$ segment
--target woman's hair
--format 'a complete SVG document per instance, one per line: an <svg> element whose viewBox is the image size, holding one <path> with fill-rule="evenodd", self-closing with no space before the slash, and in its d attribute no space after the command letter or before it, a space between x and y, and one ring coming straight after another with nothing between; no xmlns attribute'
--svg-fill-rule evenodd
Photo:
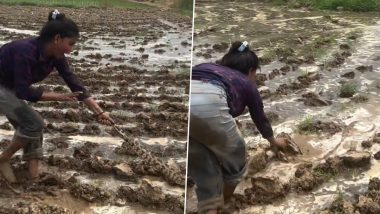
<svg viewBox="0 0 380 214"><path fill-rule="evenodd" d="M49 13L47 22L43 27L40 32L39 36L41 40L45 42L49 41L54 38L57 34L61 37L63 38L67 37L72 38L79 38L79 29L77 25L70 19L65 17L65 14L58 12L58 10L54 10Z"/></svg>
<svg viewBox="0 0 380 214"><path fill-rule="evenodd" d="M220 65L226 66L239 71L243 73L244 74L248 75L251 69L256 70L259 68L259 61L257 56L254 52L250 50L248 44L246 46L242 46L244 42L236 41L231 46L228 52L223 57L219 62Z"/></svg>

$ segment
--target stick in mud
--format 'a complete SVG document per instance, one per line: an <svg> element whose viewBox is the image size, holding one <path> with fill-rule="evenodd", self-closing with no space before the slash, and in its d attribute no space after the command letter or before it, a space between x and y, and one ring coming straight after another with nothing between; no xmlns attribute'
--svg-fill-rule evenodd
<svg viewBox="0 0 380 214"><path fill-rule="evenodd" d="M127 136L115 125L113 125L113 127L118 134L122 138L129 144L130 148L136 152L143 160L147 161L148 164L158 166L160 171L162 171L164 179L170 184L178 185L181 186L185 186L185 176L181 175L181 173L177 169L169 167L168 165L164 163L156 157L154 156L148 151L144 149L140 146L139 142L135 141L129 141Z"/></svg>
<svg viewBox="0 0 380 214"><path fill-rule="evenodd" d="M18 195L22 194L21 193L21 191L16 189L13 187L11 185L7 180L8 179L3 178L3 177L0 173L0 181L5 184L5 186L9 189L14 193Z"/></svg>

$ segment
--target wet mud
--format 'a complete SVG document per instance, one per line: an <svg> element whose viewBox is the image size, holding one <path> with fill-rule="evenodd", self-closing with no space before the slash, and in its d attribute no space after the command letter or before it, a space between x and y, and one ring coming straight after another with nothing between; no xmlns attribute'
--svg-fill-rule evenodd
<svg viewBox="0 0 380 214"><path fill-rule="evenodd" d="M303 153L289 156L288 162L281 162L269 148L268 143L260 135L247 112L235 119L246 141L248 152L247 174L237 188L231 200L221 208L221 213L293 213L378 213L376 199L368 196L367 191L369 180L380 175L378 159L380 148L377 140L380 123L377 106L380 102L379 93L379 60L380 53L378 35L380 31L380 19L379 14L324 11L319 11L303 8L293 9L274 5L261 1L247 1L221 2L210 0L198 1L195 22L194 53L194 64L206 62L217 62L228 49L219 45L224 42L228 44L233 40L247 41L260 58L261 68L258 72L256 85L263 99L264 109L271 121L275 134L283 132L289 134ZM194 185L187 189L187 213L195 213L197 202ZM335 202L336 194L341 198ZM369 15L372 21L368 21Z"/></svg>
<svg viewBox="0 0 380 214"><path fill-rule="evenodd" d="M142 147L165 164L178 167L181 176L185 176L186 139L192 19L174 12L158 10L154 8L127 10L112 8L56 8L77 22L82 34L72 54L67 55L71 69L83 83L102 108L110 114L122 132L130 138L139 142ZM30 104L45 120L42 167L43 176L39 182L33 185L28 182L26 165L21 160L21 152L12 158L12 165L16 172L19 183L12 186L22 193L17 194L2 184L0 194L0 213L176 213L183 213L184 187L169 183L161 169L144 161L142 156L131 153L131 148L112 128L98 123L95 116L80 102L39 102ZM32 37L36 35L46 20L46 16L52 8L29 6L10 6L2 5L0 9L0 46L12 40ZM57 72L53 71L46 79L36 85L48 91L66 93L71 92ZM5 117L1 117L0 130L2 134L0 142L0 150L6 148L12 138L14 129L7 121ZM130 200L118 190L139 187L143 179L147 183L135 193L140 197L135 200ZM151 194L150 190L158 190L156 195ZM21 11L25 15L15 16Z"/></svg>

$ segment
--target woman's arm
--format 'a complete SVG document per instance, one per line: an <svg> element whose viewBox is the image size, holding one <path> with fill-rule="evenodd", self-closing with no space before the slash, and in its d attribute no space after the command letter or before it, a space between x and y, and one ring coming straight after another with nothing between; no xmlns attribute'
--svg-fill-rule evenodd
<svg viewBox="0 0 380 214"><path fill-rule="evenodd" d="M264 111L264 107L262 101L262 99L256 87L255 86L251 86L247 92L247 101L248 99L247 105L249 109L250 115L253 121L260 132L264 138L268 140L273 151L277 153L279 148L285 148L287 145L284 139L280 138L274 138L273 130L269 121Z"/></svg>
<svg viewBox="0 0 380 214"><path fill-rule="evenodd" d="M74 93L79 92L78 99L84 102L88 107L91 111L93 111L97 119L102 123L107 125L111 125L115 123L114 122L110 116L109 117L108 113L104 112L94 99L92 98L85 88L82 82L78 79L74 73L70 71L67 59L65 58L61 60L56 60L55 65L60 75L64 80L71 90Z"/></svg>
<svg viewBox="0 0 380 214"><path fill-rule="evenodd" d="M83 100L83 101L88 107L91 111L93 111L96 116L97 119L102 123L107 125L111 125L115 123L114 122L107 112L103 111L102 109L92 97L89 97Z"/></svg>
<svg viewBox="0 0 380 214"><path fill-rule="evenodd" d="M61 93L47 92L44 91L41 96L40 101L75 101L79 100L77 98L81 93L76 92L72 93L62 94Z"/></svg>

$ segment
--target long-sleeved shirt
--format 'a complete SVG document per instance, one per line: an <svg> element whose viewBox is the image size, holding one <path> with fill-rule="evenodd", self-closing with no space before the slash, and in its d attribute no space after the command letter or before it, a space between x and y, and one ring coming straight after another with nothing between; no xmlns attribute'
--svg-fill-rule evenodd
<svg viewBox="0 0 380 214"><path fill-rule="evenodd" d="M15 92L16 96L21 99L36 102L40 100L43 92L42 88L33 87L32 84L39 82L46 78L53 70L55 67L72 92L82 91L84 93L77 98L82 100L90 96L81 81L70 71L67 59L65 57L61 59L49 59L44 56L43 50L44 46L42 42L37 37L28 39L14 41L3 45L0 49L0 85L1 85Z"/></svg>
<svg viewBox="0 0 380 214"><path fill-rule="evenodd" d="M230 114L234 117L241 115L244 111L245 107L249 108L250 115L253 121L264 138L268 138L273 136L273 131L271 125L264 112L263 107L263 102L255 84L250 81L247 76L236 70L216 64L206 63L195 66L192 69L192 79L207 82L218 85L224 88L226 92L228 105L230 109Z"/></svg>

